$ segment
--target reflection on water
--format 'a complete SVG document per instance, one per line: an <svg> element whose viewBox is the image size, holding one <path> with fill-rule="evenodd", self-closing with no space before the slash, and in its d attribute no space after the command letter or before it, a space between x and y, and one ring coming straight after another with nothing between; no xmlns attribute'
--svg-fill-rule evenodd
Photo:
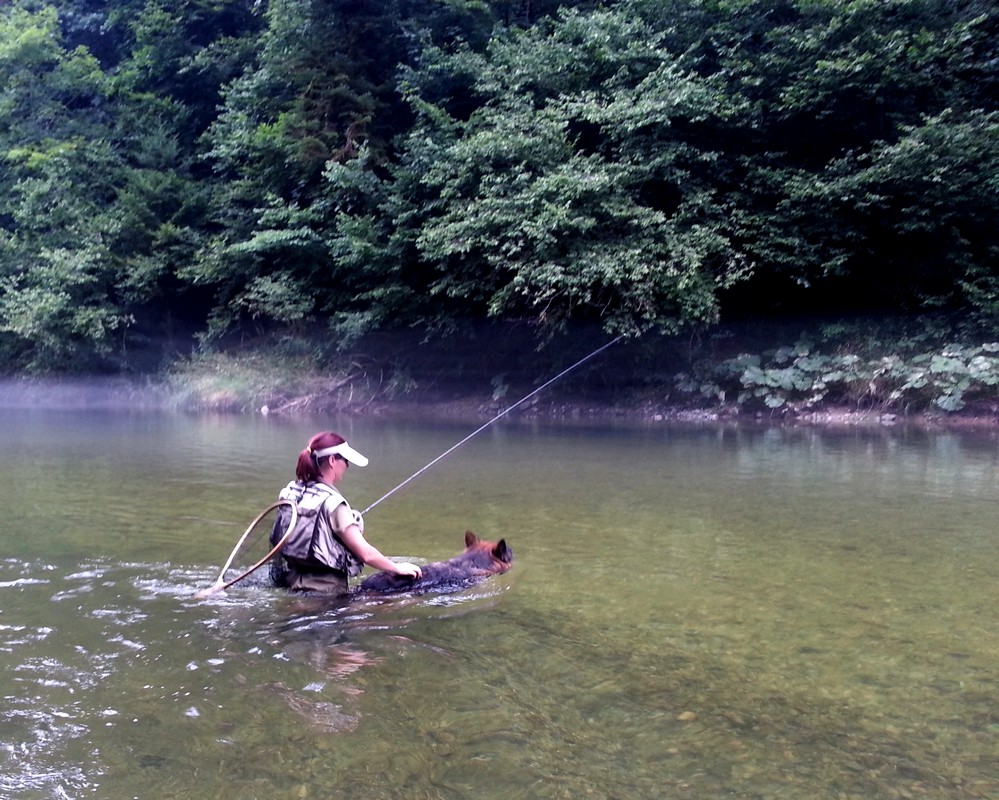
<svg viewBox="0 0 999 800"><path fill-rule="evenodd" d="M474 441L368 516L369 534L387 552L430 560L456 554L466 526L489 538L505 535L518 555L512 572L457 594L339 603L276 593L257 578L201 603L191 595L209 583L242 528L285 482L299 448L315 429L339 427L373 460L370 468L350 472L344 491L359 507L379 496L466 434L464 427L377 422L8 412L0 434L0 675L0 796L15 798L135 798L321 797L349 791L372 797L966 798L999 796L999 647L995 634L999 544L993 522L999 487L995 436L935 433L717 428L588 428L504 423Z"/></svg>

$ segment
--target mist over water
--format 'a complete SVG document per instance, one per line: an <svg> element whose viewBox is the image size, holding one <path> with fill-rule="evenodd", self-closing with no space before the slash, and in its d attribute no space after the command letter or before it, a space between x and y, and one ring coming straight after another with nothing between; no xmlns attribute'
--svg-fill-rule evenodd
<svg viewBox="0 0 999 800"><path fill-rule="evenodd" d="M168 393L163 386L148 381L117 378L84 378L74 379L22 378L18 379L0 379L0 410L102 410L129 411L167 409L170 405Z"/></svg>

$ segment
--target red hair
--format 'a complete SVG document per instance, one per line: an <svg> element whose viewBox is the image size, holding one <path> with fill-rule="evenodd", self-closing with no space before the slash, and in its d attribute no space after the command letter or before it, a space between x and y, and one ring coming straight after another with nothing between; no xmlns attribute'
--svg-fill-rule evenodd
<svg viewBox="0 0 999 800"><path fill-rule="evenodd" d="M303 482L315 482L320 480L319 466L313 452L343 444L346 440L342 436L336 433L327 431L316 434L310 440L306 448L301 451L296 466L296 478Z"/></svg>

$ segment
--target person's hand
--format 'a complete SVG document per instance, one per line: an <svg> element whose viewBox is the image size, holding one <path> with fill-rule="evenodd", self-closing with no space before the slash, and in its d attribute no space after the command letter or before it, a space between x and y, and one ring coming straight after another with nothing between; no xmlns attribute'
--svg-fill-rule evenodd
<svg viewBox="0 0 999 800"><path fill-rule="evenodd" d="M395 564L396 570L396 574L402 576L409 577L415 580L419 579L422 575L422 569L417 565L405 562L399 562Z"/></svg>

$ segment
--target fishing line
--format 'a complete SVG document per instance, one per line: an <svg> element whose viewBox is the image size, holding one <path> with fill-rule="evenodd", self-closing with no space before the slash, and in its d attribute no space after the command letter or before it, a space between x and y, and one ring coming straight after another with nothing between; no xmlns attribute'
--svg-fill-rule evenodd
<svg viewBox="0 0 999 800"><path fill-rule="evenodd" d="M606 343L561 372L499 413L487 422L414 473L381 497L372 503L361 512L363 516L397 491L405 486L427 470L511 411L566 375L570 372L624 338L626 334L621 334L611 341Z"/></svg>

